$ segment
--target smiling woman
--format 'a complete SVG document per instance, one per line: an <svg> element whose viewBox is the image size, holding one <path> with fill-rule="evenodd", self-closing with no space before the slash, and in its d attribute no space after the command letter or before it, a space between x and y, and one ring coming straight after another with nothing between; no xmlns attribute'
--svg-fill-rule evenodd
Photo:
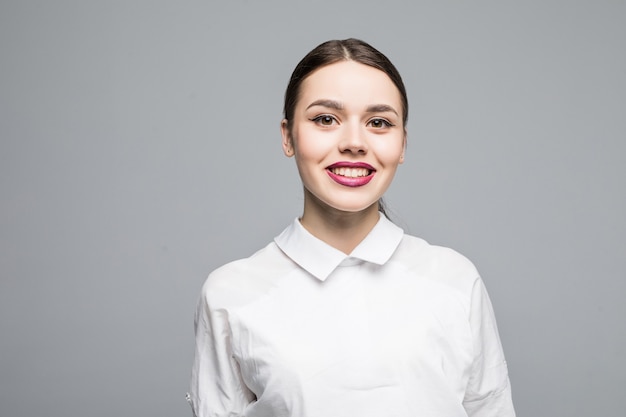
<svg viewBox="0 0 626 417"><path fill-rule="evenodd" d="M350 60L343 60L312 71L302 82L299 91L299 97L290 119L284 119L281 125L284 152L288 156L294 155L303 184L305 197L304 212L301 219L301 224L323 240L330 239L339 225L325 222L328 216L341 223L358 212L359 233L354 234L355 239L343 239L337 243L339 249L349 254L378 220L378 202L391 183L397 168L404 158L405 136L401 94L389 77L381 70ZM328 231L322 224L328 225L332 228Z"/></svg>
<svg viewBox="0 0 626 417"><path fill-rule="evenodd" d="M304 213L268 245L251 257L227 264L210 274L202 290L196 316L196 353L189 399L195 416L348 417L387 416L514 417L508 374L489 298L475 267L468 260L452 250L431 245L404 232L381 214L381 201L405 155L408 102L400 74L384 55L363 41L352 39L322 43L307 55L295 69L285 95L285 116L280 125L284 155L295 158L304 189Z"/></svg>

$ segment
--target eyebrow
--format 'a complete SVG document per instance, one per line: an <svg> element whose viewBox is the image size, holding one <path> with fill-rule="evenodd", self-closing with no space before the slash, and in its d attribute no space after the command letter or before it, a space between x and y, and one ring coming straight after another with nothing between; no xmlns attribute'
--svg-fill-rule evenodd
<svg viewBox="0 0 626 417"><path fill-rule="evenodd" d="M307 107L307 110L312 107L316 106L320 106L329 108L337 110L343 110L344 108L343 104L337 101L328 99L321 99L313 102ZM391 112L399 116L397 111L391 106L386 104L374 104L366 107L366 112L370 113Z"/></svg>
<svg viewBox="0 0 626 417"><path fill-rule="evenodd" d="M311 103L307 108L308 109L315 106L321 106L337 110L342 110L344 107L342 103L333 100L325 99L320 99L322 100L317 100Z"/></svg>
<svg viewBox="0 0 626 417"><path fill-rule="evenodd" d="M392 112L398 116L399 116L398 112L391 106L384 104L375 104L367 107L366 111L369 113L391 112Z"/></svg>

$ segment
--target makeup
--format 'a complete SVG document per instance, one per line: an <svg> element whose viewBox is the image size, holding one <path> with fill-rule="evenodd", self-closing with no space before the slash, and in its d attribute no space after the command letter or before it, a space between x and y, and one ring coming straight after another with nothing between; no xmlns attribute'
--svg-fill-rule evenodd
<svg viewBox="0 0 626 417"><path fill-rule="evenodd" d="M369 164L361 162L354 162L342 161L333 164L327 167L326 170L331 179L332 179L339 184L350 187L359 187L368 184L373 178L376 172L376 170Z"/></svg>

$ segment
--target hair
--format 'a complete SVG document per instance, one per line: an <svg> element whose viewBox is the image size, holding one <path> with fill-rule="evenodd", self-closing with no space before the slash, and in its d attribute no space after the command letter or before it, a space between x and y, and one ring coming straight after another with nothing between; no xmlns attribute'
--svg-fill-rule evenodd
<svg viewBox="0 0 626 417"><path fill-rule="evenodd" d="M373 67L385 73L391 80L397 88L401 96L403 129L406 129L408 118L408 100L406 90L400 74L396 68L385 55L367 43L358 39L351 38L343 40L330 40L319 45L308 53L296 66L291 76L285 93L284 108L284 117L287 122L287 129L291 130L296 105L300 97L301 84L311 73L320 68L341 61L352 61ZM378 202L379 210L388 218L382 197Z"/></svg>
<svg viewBox="0 0 626 417"><path fill-rule="evenodd" d="M299 99L301 84L311 73L320 68L341 61L352 61L373 67L382 71L388 76L397 88L401 96L403 125L405 128L408 120L408 100L405 87L401 77L397 69L385 55L367 43L358 39L351 38L343 40L330 40L319 45L308 53L297 65L292 74L285 93L284 110L284 116L290 129L296 106Z"/></svg>

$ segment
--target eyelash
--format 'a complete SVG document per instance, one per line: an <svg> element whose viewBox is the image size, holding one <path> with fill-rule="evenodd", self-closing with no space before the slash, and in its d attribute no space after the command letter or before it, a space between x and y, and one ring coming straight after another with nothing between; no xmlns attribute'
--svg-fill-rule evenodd
<svg viewBox="0 0 626 417"><path fill-rule="evenodd" d="M334 116L326 114L322 114L311 119L310 120L314 122L323 126L330 126L334 122L339 122ZM394 124L383 118L374 118L367 121L367 125L371 126L373 122L382 122L383 126L375 129L387 128L395 126ZM326 118L331 118L331 124L327 125L321 123L321 121Z"/></svg>
<svg viewBox="0 0 626 417"><path fill-rule="evenodd" d="M369 120L367 124L371 126L372 122L382 122L386 128L396 126L384 118L375 118L370 120ZM381 128L383 127L378 127Z"/></svg>
<svg viewBox="0 0 626 417"><path fill-rule="evenodd" d="M322 114L311 119L311 121L312 121L322 126L329 126L331 125L326 125L321 123L322 119L329 118L331 119L331 124L334 122L338 122L336 118L334 116L326 114Z"/></svg>

